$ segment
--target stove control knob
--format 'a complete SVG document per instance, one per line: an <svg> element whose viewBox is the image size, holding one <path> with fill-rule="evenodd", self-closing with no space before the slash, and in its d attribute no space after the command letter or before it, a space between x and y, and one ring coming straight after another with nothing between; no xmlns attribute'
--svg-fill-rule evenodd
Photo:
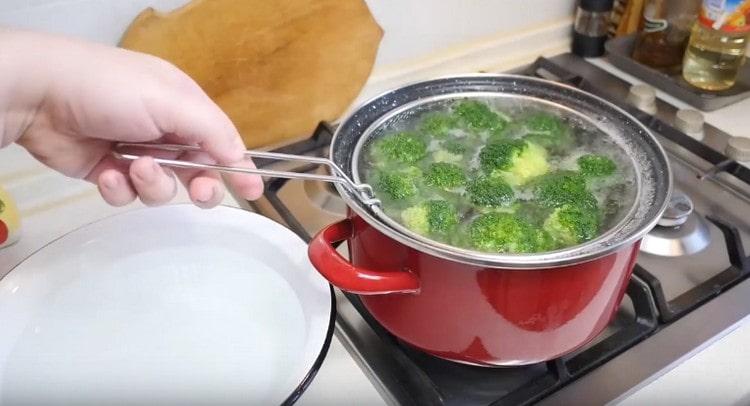
<svg viewBox="0 0 750 406"><path fill-rule="evenodd" d="M731 159L742 162L750 161L750 138L742 137L735 137L729 137L725 151L726 155Z"/></svg>
<svg viewBox="0 0 750 406"><path fill-rule="evenodd" d="M696 110L692 109L681 109L677 111L675 118L675 124L676 128L688 135L699 140L702 140L704 136L704 118L703 114Z"/></svg>
<svg viewBox="0 0 750 406"><path fill-rule="evenodd" d="M638 84L631 86L630 91L627 97L628 102L637 108L651 115L655 115L657 111L656 100L656 93L653 87L645 84Z"/></svg>
<svg viewBox="0 0 750 406"><path fill-rule="evenodd" d="M658 222L658 225L666 227L674 227L679 226L685 223L690 215L693 211L694 207L690 198L682 192L675 190L671 197L667 208Z"/></svg>

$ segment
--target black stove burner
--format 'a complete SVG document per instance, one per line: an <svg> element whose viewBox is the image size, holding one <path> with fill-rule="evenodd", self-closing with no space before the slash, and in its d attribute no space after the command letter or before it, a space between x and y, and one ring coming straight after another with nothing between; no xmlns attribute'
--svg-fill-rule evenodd
<svg viewBox="0 0 750 406"><path fill-rule="evenodd" d="M731 267L670 301L667 300L659 278L638 264L627 289L624 307L606 331L593 343L574 353L556 360L535 365L510 368L486 368L463 365L435 358L401 343L383 328L370 316L355 294L345 295L380 340L377 360L365 360L376 375L383 373L394 375L382 381L389 391L399 394L398 400L404 404L425 405L455 405L472 404L495 405L523 405L535 403L579 377L606 362L746 278L750 275L750 263L744 251L738 230L720 219L708 218L723 232ZM623 103L615 103L629 112L654 131L679 144L714 165L721 164L724 170L750 185L750 170L736 163L728 163L725 156L675 129L660 120ZM533 64L519 73L563 82L604 97L603 93L580 76L545 58L540 58ZM279 197L278 193L288 180L276 179L268 183L265 196L281 219L304 240L310 242L311 236ZM284 148L278 152L324 156L332 136L331 126L321 123L311 138ZM311 172L316 166L301 166L296 171ZM259 167L271 164L259 159L256 163ZM347 329L345 333L356 335L356 329ZM388 364L387 373L378 369ZM356 345L359 341L354 337L351 341Z"/></svg>
<svg viewBox="0 0 750 406"><path fill-rule="evenodd" d="M656 329L657 314L648 286L635 276L629 284L626 294L632 303L635 317L618 317L619 325L614 333L582 351L548 362L529 366L506 368L490 368L470 366L443 360L414 349L404 344L381 327L370 315L356 296L347 294L348 298L379 337L389 345L391 362L396 362L403 372L400 382L402 391L410 396L412 405L463 405L467 404L494 405L522 405L534 403L590 370L600 365L644 338Z"/></svg>
<svg viewBox="0 0 750 406"><path fill-rule="evenodd" d="M720 229L724 237L730 262L730 267L686 292L671 300L667 301L659 279L646 269L637 264L634 270L634 274L641 278L651 287L659 313L660 320L664 323L668 323L679 318L748 277L750 273L750 262L745 254L738 230L733 226L727 224L721 220L709 217L708 219Z"/></svg>

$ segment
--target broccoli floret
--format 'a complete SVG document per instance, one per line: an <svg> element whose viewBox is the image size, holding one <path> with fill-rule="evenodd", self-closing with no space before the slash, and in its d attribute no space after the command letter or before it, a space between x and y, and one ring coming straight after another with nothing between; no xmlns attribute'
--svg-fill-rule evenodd
<svg viewBox="0 0 750 406"><path fill-rule="evenodd" d="M462 143L453 139L448 139L440 142L440 148L433 152L432 157L435 162L460 163L463 159L463 155L466 151L466 146Z"/></svg>
<svg viewBox="0 0 750 406"><path fill-rule="evenodd" d="M418 191L418 183L421 176L421 172L418 168L410 167L409 168L387 172L381 171L377 177L377 187L388 195L391 199L398 200L402 200L416 195Z"/></svg>
<svg viewBox="0 0 750 406"><path fill-rule="evenodd" d="M428 222L430 227L430 231L434 233L445 233L450 231L458 225L459 221L459 215L455 207L446 201L438 200L434 200L427 203L428 207Z"/></svg>
<svg viewBox="0 0 750 406"><path fill-rule="evenodd" d="M457 140L453 139L448 139L440 143L441 147L447 151L454 154L461 154L465 153L467 148L465 144Z"/></svg>
<svg viewBox="0 0 750 406"><path fill-rule="evenodd" d="M409 229L421 235L425 235L429 233L428 210L427 205L419 205L408 208L401 212L402 223Z"/></svg>
<svg viewBox="0 0 750 406"><path fill-rule="evenodd" d="M455 154L443 149L439 149L432 154L432 157L435 162L447 163L456 164L460 163L463 159L463 155Z"/></svg>
<svg viewBox="0 0 750 406"><path fill-rule="evenodd" d="M408 208L401 213L402 221L406 227L415 232L422 235L426 235L430 233L437 234L444 234L454 229L459 224L459 215L455 207L446 201L440 200L433 200L422 204Z"/></svg>
<svg viewBox="0 0 750 406"><path fill-rule="evenodd" d="M373 151L377 158L383 157L385 160L399 162L407 164L412 164L417 162L424 158L427 154L427 146L426 142L413 133L405 132L401 132L390 136L384 137L377 141L373 149ZM376 159L376 161L384 161L381 159Z"/></svg>
<svg viewBox="0 0 750 406"><path fill-rule="evenodd" d="M537 231L535 237L537 252L542 252L551 251L557 248L557 244L553 238L546 230L537 228Z"/></svg>
<svg viewBox="0 0 750 406"><path fill-rule="evenodd" d="M507 170L512 166L513 160L519 156L523 150L527 147L527 143L521 140L509 140L507 141L490 144L481 149L479 156L481 166L487 173L491 173L496 170Z"/></svg>
<svg viewBox="0 0 750 406"><path fill-rule="evenodd" d="M574 205L563 205L562 207L556 208L546 220L544 224L544 228L558 245L565 247L579 244L592 239L598 234L600 226L600 214L595 208L585 208Z"/></svg>
<svg viewBox="0 0 750 406"><path fill-rule="evenodd" d="M545 113L537 113L526 118L523 122L528 131L536 133L548 133L560 131L565 128L565 124L557 117L553 115Z"/></svg>
<svg viewBox="0 0 750 406"><path fill-rule="evenodd" d="M535 225L541 227L546 219L554 209L543 206L533 201L517 201L514 213L520 216Z"/></svg>
<svg viewBox="0 0 750 406"><path fill-rule="evenodd" d="M449 190L463 185L466 181L466 177L463 170L460 166L450 163L439 162L431 164L425 173L424 178L426 184L432 186L445 190Z"/></svg>
<svg viewBox="0 0 750 406"><path fill-rule="evenodd" d="M526 129L529 134L524 139L535 143L556 154L561 154L568 150L573 144L573 136L570 128L559 118L553 115L542 113L538 113L528 117L523 120L522 124Z"/></svg>
<svg viewBox="0 0 750 406"><path fill-rule="evenodd" d="M586 177L604 177L612 175L615 171L617 167L614 161L604 155L592 154L584 155L578 158L577 163L581 174Z"/></svg>
<svg viewBox="0 0 750 406"><path fill-rule="evenodd" d="M567 205L573 205L584 208L597 208L597 201L593 194L588 190L585 178L576 172L564 171L559 171L545 176L536 184L535 191L535 195L538 203L545 207L552 208L557 208Z"/></svg>
<svg viewBox="0 0 750 406"><path fill-rule="evenodd" d="M441 139L446 138L451 130L457 128L458 124L458 120L452 115L438 113L434 113L427 116L422 122L420 129L422 133L428 136Z"/></svg>
<svg viewBox="0 0 750 406"><path fill-rule="evenodd" d="M528 143L527 148L522 151L520 155L513 160L513 164L509 170L503 172L502 175L508 182L514 185L521 185L536 177L543 175L549 171L549 164L547 160L547 153L545 149L533 143Z"/></svg>
<svg viewBox="0 0 750 406"><path fill-rule="evenodd" d="M454 113L458 119L458 122L465 128L471 131L476 132L486 131L497 134L503 131L507 125L507 121L497 113L492 110L485 104L478 101L470 100L460 102L453 107Z"/></svg>
<svg viewBox="0 0 750 406"><path fill-rule="evenodd" d="M502 177L512 185L521 185L538 176L543 175L549 171L549 165L546 150L538 145L522 140L508 140L487 145L480 152L479 157L481 166L486 173Z"/></svg>
<svg viewBox="0 0 750 406"><path fill-rule="evenodd" d="M490 207L498 207L510 205L514 199L514 192L510 185L501 178L495 177L480 176L469 183L466 189L471 202L477 206Z"/></svg>
<svg viewBox="0 0 750 406"><path fill-rule="evenodd" d="M530 223L513 214L493 212L479 216L470 224L469 235L472 246L477 249L484 251L508 253L530 253L548 250L552 248L552 239L545 231L535 227Z"/></svg>

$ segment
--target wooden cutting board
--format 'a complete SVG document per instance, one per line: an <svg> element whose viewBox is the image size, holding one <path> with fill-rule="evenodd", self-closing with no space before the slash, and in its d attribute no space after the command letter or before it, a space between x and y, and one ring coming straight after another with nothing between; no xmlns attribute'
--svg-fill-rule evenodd
<svg viewBox="0 0 750 406"><path fill-rule="evenodd" d="M383 33L363 0L196 0L172 12L163 14L149 8L140 13L127 30L121 41L122 47L155 55L171 62L188 73L229 116L238 128L248 148L276 145L298 138L310 135L319 121L338 119L359 93L371 71Z"/></svg>

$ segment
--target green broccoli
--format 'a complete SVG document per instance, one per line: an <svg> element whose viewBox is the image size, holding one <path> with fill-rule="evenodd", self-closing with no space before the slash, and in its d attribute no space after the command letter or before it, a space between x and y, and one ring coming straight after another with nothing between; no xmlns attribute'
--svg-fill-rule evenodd
<svg viewBox="0 0 750 406"><path fill-rule="evenodd" d="M432 153L432 157L435 162L445 163L458 164L463 160L463 156L458 154L451 153L444 149L439 149Z"/></svg>
<svg viewBox="0 0 750 406"><path fill-rule="evenodd" d="M418 191L418 185L422 174L418 168L412 167L386 172L381 170L377 177L377 188L386 193L392 200L402 200L416 195Z"/></svg>
<svg viewBox="0 0 750 406"><path fill-rule="evenodd" d="M543 175L549 171L549 164L547 160L547 154L545 149L533 143L522 140L507 140L490 144L481 149L479 156L480 164L485 172L494 176L502 176L510 185L521 185L538 176Z"/></svg>
<svg viewBox="0 0 750 406"><path fill-rule="evenodd" d="M453 107L453 111L459 122L464 128L473 132L478 132L487 131L492 134L496 134L501 132L506 128L508 121L482 102L470 100L460 102Z"/></svg>
<svg viewBox="0 0 750 406"><path fill-rule="evenodd" d="M514 213L535 225L541 227L546 219L554 209L542 206L534 201L525 201L521 200L516 203Z"/></svg>
<svg viewBox="0 0 750 406"><path fill-rule="evenodd" d="M408 208L401 213L402 220L405 226L411 230L421 235L434 234L444 234L454 229L459 224L459 215L455 207L446 201L442 200L432 200L422 204Z"/></svg>
<svg viewBox="0 0 750 406"><path fill-rule="evenodd" d="M375 162L386 163L383 161L399 162L407 164L412 164L417 162L424 158L427 154L427 146L426 142L415 134L407 132L401 132L393 135L384 137L376 141L373 151L376 157ZM381 157L385 159L377 159Z"/></svg>
<svg viewBox="0 0 750 406"><path fill-rule="evenodd" d="M428 185L436 187L445 190L455 189L456 188L463 185L466 181L466 176L463 170L460 166L450 163L438 162L430 165L424 175L425 183Z"/></svg>
<svg viewBox="0 0 750 406"><path fill-rule="evenodd" d="M448 139L441 142L438 149L432 153L432 157L435 162L441 162L458 164L462 162L464 158L463 154L466 152L466 145L465 145L459 141L452 139Z"/></svg>
<svg viewBox="0 0 750 406"><path fill-rule="evenodd" d="M571 129L559 118L553 115L545 113L536 113L524 119L521 124L526 128L528 134L524 139L537 144L543 147L552 153L561 154L570 149L573 145L574 141Z"/></svg>
<svg viewBox="0 0 750 406"><path fill-rule="evenodd" d="M420 235L427 235L429 232L429 226L428 215L429 211L426 205L423 204L407 208L401 212L401 218L404 225L409 229Z"/></svg>
<svg viewBox="0 0 750 406"><path fill-rule="evenodd" d="M458 120L452 115L437 113L433 113L426 116L422 122L420 129L422 133L428 136L440 139L446 138L449 134L450 130L454 129L458 127Z"/></svg>
<svg viewBox="0 0 750 406"><path fill-rule="evenodd" d="M536 184L534 193L538 203L545 207L552 208L557 208L567 205L574 205L583 208L587 208L596 209L598 204L596 199L592 193L588 190L585 178L576 172L566 171L558 171L545 176Z"/></svg>
<svg viewBox="0 0 750 406"><path fill-rule="evenodd" d="M511 167L514 159L518 157L527 146L527 143L521 140L510 140L503 142L493 143L486 146L481 150L479 155L481 167L489 174L496 170L505 170Z"/></svg>
<svg viewBox="0 0 750 406"><path fill-rule="evenodd" d="M565 124L557 117L553 115L545 113L536 113L523 120L523 123L529 132L538 133L547 133L558 132L565 128Z"/></svg>
<svg viewBox="0 0 750 406"><path fill-rule="evenodd" d="M567 204L555 209L552 213L545 221L543 227L549 234L556 243L563 247L579 244L592 239L598 234L600 226L600 213L594 208L586 208L575 205Z"/></svg>
<svg viewBox="0 0 750 406"><path fill-rule="evenodd" d="M467 148L465 144L457 140L453 139L448 139L440 143L440 146L447 151L454 154L462 154L466 152Z"/></svg>
<svg viewBox="0 0 750 406"><path fill-rule="evenodd" d="M603 155L594 154L582 155L577 160L579 170L582 175L589 178L602 177L610 176L616 171L617 167L613 160Z"/></svg>
<svg viewBox="0 0 750 406"><path fill-rule="evenodd" d="M497 177L480 176L472 181L468 184L466 190L470 201L477 206L490 207L496 207L507 206L511 204L515 197L514 192L510 185L501 178Z"/></svg>
<svg viewBox="0 0 750 406"><path fill-rule="evenodd" d="M542 252L551 251L558 248L556 243L552 236L545 230L537 228L535 237L536 247L537 247L536 252Z"/></svg>
<svg viewBox="0 0 750 406"><path fill-rule="evenodd" d="M545 231L535 227L524 219L513 214L493 212L479 216L472 222L469 228L469 238L473 247L483 251L509 253L531 253L549 250L553 247L552 239Z"/></svg>

